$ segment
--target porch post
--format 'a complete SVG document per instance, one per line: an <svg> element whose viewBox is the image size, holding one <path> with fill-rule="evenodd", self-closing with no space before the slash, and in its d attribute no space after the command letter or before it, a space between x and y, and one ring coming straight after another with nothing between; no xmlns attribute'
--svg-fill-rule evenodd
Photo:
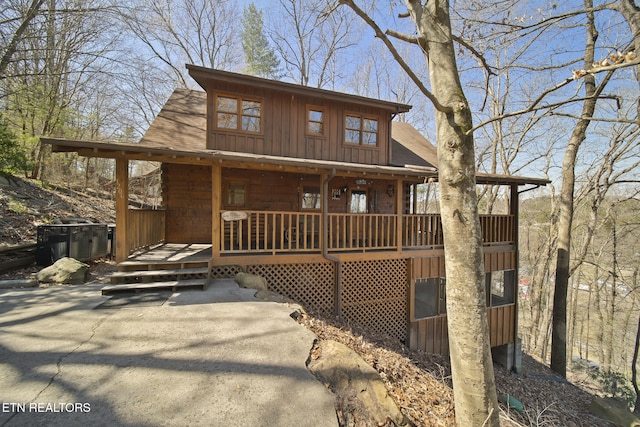
<svg viewBox="0 0 640 427"><path fill-rule="evenodd" d="M521 367L521 345L518 341L518 328L519 306L518 302L519 294L519 198L518 185L512 184L510 187L510 213L514 218L513 224L514 254L515 285L514 294L514 349L512 357L513 357L513 369L518 373L520 373Z"/></svg>
<svg viewBox="0 0 640 427"><path fill-rule="evenodd" d="M212 234L212 259L220 258L221 246L221 232L220 232L222 189L221 166L217 164L213 164L212 167Z"/></svg>
<svg viewBox="0 0 640 427"><path fill-rule="evenodd" d="M396 239L397 251L400 252L403 250L403 202L405 195L403 194L403 190L402 179L397 179L395 185L396 212L397 223L396 226Z"/></svg>
<svg viewBox="0 0 640 427"><path fill-rule="evenodd" d="M121 157L117 157L116 160L116 245L116 263L124 262L129 257L128 232L128 201L129 197L128 186L129 179L128 172L128 159Z"/></svg>

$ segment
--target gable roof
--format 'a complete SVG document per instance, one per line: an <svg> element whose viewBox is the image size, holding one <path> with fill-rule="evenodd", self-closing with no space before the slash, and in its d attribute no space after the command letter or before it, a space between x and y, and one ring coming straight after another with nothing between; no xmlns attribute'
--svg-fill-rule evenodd
<svg viewBox="0 0 640 427"><path fill-rule="evenodd" d="M334 100L340 102L379 108L396 114L409 111L412 107L406 104L366 97L307 86L274 80L209 68L187 64L186 66L192 78L194 78L202 88L206 90L210 81L223 82L250 86L256 88L268 89L287 93L314 97L324 99Z"/></svg>
<svg viewBox="0 0 640 427"><path fill-rule="evenodd" d="M437 168L437 155L436 148L418 131L411 125L407 123L394 121L392 124L392 151L391 164L399 166L412 165L431 167Z"/></svg>

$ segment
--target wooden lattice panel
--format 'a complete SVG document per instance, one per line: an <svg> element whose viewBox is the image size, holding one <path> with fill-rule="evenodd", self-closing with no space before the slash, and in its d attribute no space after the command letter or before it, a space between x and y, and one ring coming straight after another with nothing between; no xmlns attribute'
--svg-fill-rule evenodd
<svg viewBox="0 0 640 427"><path fill-rule="evenodd" d="M247 272L263 276L266 280L270 290L290 298L309 309L328 313L332 313L334 309L334 284L335 276L333 263L310 263L308 264L262 265L247 266Z"/></svg>
<svg viewBox="0 0 640 427"><path fill-rule="evenodd" d="M383 332L402 341L407 340L407 260L400 259L398 260L374 260L343 263L342 269L341 315L347 320L376 331Z"/></svg>
<svg viewBox="0 0 640 427"><path fill-rule="evenodd" d="M210 273L210 277L213 279L234 278L237 273L242 271L241 267L234 265L226 265L224 266L216 266L211 268Z"/></svg>

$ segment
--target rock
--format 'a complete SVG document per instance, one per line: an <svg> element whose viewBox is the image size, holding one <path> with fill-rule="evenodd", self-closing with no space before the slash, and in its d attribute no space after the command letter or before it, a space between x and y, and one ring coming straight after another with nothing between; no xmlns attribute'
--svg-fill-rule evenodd
<svg viewBox="0 0 640 427"><path fill-rule="evenodd" d="M36 276L39 282L44 283L54 283L75 284L84 283L89 266L72 258L65 257L58 260L52 265L41 270Z"/></svg>
<svg viewBox="0 0 640 427"><path fill-rule="evenodd" d="M618 426L627 427L640 427L640 418L628 410L627 404L623 401L610 397L595 397L592 401L590 408L590 412L598 417L611 422Z"/></svg>
<svg viewBox="0 0 640 427"><path fill-rule="evenodd" d="M337 396L339 410L348 415L349 410L345 406L361 407L372 418L364 425L371 425L372 421L376 425L386 425L389 420L399 426L407 426L411 424L400 411L389 395L378 372L370 366L356 353L343 344L330 340L325 340L320 342L308 365L308 369L319 379L329 386ZM365 420L355 420L361 423Z"/></svg>
<svg viewBox="0 0 640 427"><path fill-rule="evenodd" d="M265 301L281 303L295 303L294 301L282 295L272 291L263 289L259 289L253 296L257 298Z"/></svg>
<svg viewBox="0 0 640 427"><path fill-rule="evenodd" d="M267 283L265 278L261 276L242 272L240 272L235 275L235 280L239 286L245 288L249 288L259 290L267 290Z"/></svg>

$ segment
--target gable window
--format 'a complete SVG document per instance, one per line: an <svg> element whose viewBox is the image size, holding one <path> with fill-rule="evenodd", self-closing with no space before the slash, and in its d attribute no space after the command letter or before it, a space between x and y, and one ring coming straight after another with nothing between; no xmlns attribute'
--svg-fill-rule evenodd
<svg viewBox="0 0 640 427"><path fill-rule="evenodd" d="M413 308L414 320L430 317L434 317L446 313L445 282L445 278L420 278L415 281L413 300Z"/></svg>
<svg viewBox="0 0 640 427"><path fill-rule="evenodd" d="M307 134L321 136L323 136L325 131L325 124L324 120L325 118L324 109L320 107L307 107Z"/></svg>
<svg viewBox="0 0 640 427"><path fill-rule="evenodd" d="M246 99L224 95L218 95L216 101L216 127L223 129L239 130L256 133L261 132L261 101L253 99Z"/></svg>
<svg viewBox="0 0 640 427"><path fill-rule="evenodd" d="M302 209L312 209L316 210L320 209L321 205L320 188L312 186L304 186L302 196Z"/></svg>
<svg viewBox="0 0 640 427"><path fill-rule="evenodd" d="M345 142L351 144L355 144L367 146L377 146L378 136L378 120L375 118L368 117L352 114L347 114L345 120Z"/></svg>

